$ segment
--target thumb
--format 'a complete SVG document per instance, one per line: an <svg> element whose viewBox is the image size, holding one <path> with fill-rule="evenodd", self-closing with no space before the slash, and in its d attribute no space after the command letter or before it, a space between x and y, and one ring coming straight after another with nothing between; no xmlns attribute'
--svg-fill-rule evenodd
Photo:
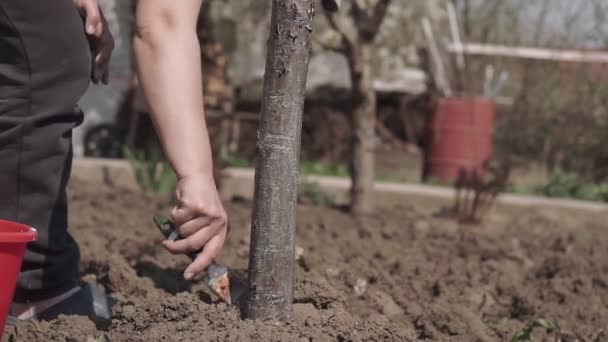
<svg viewBox="0 0 608 342"><path fill-rule="evenodd" d="M85 23L85 27L87 34L92 35L96 37L100 37L102 32L102 24L100 10L98 5L96 1L84 1Z"/></svg>

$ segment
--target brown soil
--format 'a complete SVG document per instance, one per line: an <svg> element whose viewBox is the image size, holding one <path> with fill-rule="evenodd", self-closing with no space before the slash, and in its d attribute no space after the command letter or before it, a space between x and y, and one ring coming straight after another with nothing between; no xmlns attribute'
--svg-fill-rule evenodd
<svg viewBox="0 0 608 342"><path fill-rule="evenodd" d="M110 329L100 330L86 318L66 317L50 322L29 322L6 328L5 341L339 341L487 341L508 340L531 320L542 318L559 324L563 341L608 341L608 238L602 218L585 214L564 216L561 212L533 210L514 216L495 213L486 224L476 227L458 225L451 220L432 215L439 208L419 208L409 204L389 205L366 218L356 221L339 209L299 206L297 243L304 251L298 262L295 315L293 322L281 325L240 319L238 309L217 302L201 282L186 282L180 277L188 259L170 255L158 246L160 239L151 223L151 214L168 208L156 198L125 189L86 182L76 177L71 184L72 231L81 245L83 280L101 284L119 300ZM247 266L250 202L234 201L227 204L233 229L223 253L223 262L242 272ZM558 336L536 328L533 340L555 340Z"/></svg>

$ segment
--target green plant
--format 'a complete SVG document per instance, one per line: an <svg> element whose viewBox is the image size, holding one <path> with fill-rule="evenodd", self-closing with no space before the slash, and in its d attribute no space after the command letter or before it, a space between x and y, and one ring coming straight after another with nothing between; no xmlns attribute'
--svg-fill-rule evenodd
<svg viewBox="0 0 608 342"><path fill-rule="evenodd" d="M588 183L575 174L565 172L561 170L557 170L551 174L546 184L536 187L535 193L550 197L555 197L574 198L586 200L608 202L608 182L600 183L598 184Z"/></svg>
<svg viewBox="0 0 608 342"><path fill-rule="evenodd" d="M176 177L167 161L164 158L162 151L158 145L151 144L142 149L134 150L124 147L123 151L133 170L134 174L139 186L143 191L164 194L172 192L174 190L176 182Z"/></svg>
<svg viewBox="0 0 608 342"><path fill-rule="evenodd" d="M334 205L335 203L334 197L324 191L324 190L318 183L314 182L302 182L299 187L298 202L308 202L318 206L327 207Z"/></svg>
<svg viewBox="0 0 608 342"><path fill-rule="evenodd" d="M549 333L554 333L560 336L561 332L557 323L552 323L543 319L537 319L528 322L523 329L519 331L511 338L510 342L530 342L532 341L531 337L532 333L535 328L544 328Z"/></svg>
<svg viewBox="0 0 608 342"><path fill-rule="evenodd" d="M487 303L487 295L485 292L482 296L482 299L478 307L478 310L481 314L483 317L483 310L485 306Z"/></svg>
<svg viewBox="0 0 608 342"><path fill-rule="evenodd" d="M504 333L507 328L508 319L504 317L500 319L495 321L487 321L486 323L484 319L484 321L488 326L488 327L496 333L500 335Z"/></svg>
<svg viewBox="0 0 608 342"><path fill-rule="evenodd" d="M301 163L300 169L301 173L306 174L326 175L331 176L348 177L348 171L345 165L340 164L336 165L327 164L320 161L305 161Z"/></svg>
<svg viewBox="0 0 608 342"><path fill-rule="evenodd" d="M557 170L550 175L547 183L537 188L537 192L550 197L576 197L580 192L581 188L583 185L577 175Z"/></svg>

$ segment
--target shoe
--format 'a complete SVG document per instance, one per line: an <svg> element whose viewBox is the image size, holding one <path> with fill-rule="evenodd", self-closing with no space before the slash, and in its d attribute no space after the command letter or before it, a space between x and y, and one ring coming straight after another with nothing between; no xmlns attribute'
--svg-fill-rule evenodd
<svg viewBox="0 0 608 342"><path fill-rule="evenodd" d="M69 297L62 301L35 315L32 319L43 321L49 321L55 319L60 315L70 315L87 316L99 327L107 327L111 322L111 309L117 301L113 298L108 296L101 290L89 284L80 287L79 290ZM14 324L18 319L10 315L7 320L8 324Z"/></svg>

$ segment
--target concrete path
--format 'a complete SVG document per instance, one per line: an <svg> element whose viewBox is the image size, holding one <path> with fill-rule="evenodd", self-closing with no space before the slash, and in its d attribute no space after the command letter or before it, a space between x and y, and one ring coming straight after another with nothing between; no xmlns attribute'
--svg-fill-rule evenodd
<svg viewBox="0 0 608 342"><path fill-rule="evenodd" d="M556 209L564 209L608 213L608 204L603 203L566 199L558 199L527 195L501 194L496 203L502 206L526 208L533 207L548 207ZM422 198L438 200L448 202L453 200L454 190L447 187L431 186L418 184L387 182L375 182L375 195L380 197L393 196L402 196L410 198ZM223 193L233 195L239 195L247 198L251 198L253 191L254 170L246 168L228 168L223 171L225 176L223 187ZM324 190L342 197L347 196L350 185L350 178L312 175L304 175L301 182L318 183ZM124 160L84 158L75 158L74 167L81 169L99 169L104 168L118 169L122 171L130 171L130 164Z"/></svg>

